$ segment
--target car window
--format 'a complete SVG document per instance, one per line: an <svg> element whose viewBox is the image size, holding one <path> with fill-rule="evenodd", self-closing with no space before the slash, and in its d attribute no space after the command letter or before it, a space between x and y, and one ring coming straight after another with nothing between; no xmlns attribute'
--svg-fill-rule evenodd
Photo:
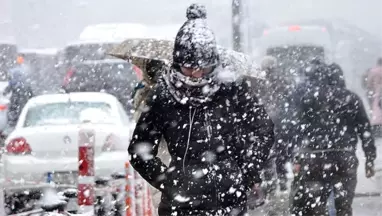
<svg viewBox="0 0 382 216"><path fill-rule="evenodd" d="M85 120L96 123L109 124L117 124L117 119L115 115L113 115L111 107L108 103L100 102L71 102L67 103L54 103L38 105L29 108L27 112L23 127L43 126L48 125L56 125L75 124L79 124L84 122Z"/></svg>

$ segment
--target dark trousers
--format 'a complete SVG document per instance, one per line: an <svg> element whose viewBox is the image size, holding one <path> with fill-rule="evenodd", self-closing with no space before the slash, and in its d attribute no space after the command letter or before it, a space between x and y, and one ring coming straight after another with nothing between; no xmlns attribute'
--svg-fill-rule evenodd
<svg viewBox="0 0 382 216"><path fill-rule="evenodd" d="M287 179L286 175L288 171L286 170L286 166L285 166L288 161L290 161L291 156L290 155L290 148L292 148L293 136L294 134L292 129L294 126L289 123L278 123L280 124L275 124L275 142L273 150L274 150L274 154L273 156L275 157L274 161L278 180L282 183L286 183Z"/></svg>
<svg viewBox="0 0 382 216"><path fill-rule="evenodd" d="M355 190L357 182L357 175L358 161L354 153L340 152L330 152L332 153L309 154L304 155L304 158L296 161L296 164L302 165L300 171L296 173L292 186L290 201L291 206L290 210L292 215L306 215L315 216L328 215L327 202L331 192L334 191L335 199L335 205L337 216L352 216L352 204L355 193Z"/></svg>
<svg viewBox="0 0 382 216"><path fill-rule="evenodd" d="M248 216L246 207L244 208L238 208L234 209L229 212L223 212L222 210L218 211L208 210L173 210L161 208L158 209L158 215L161 216L170 216L174 215L179 216Z"/></svg>

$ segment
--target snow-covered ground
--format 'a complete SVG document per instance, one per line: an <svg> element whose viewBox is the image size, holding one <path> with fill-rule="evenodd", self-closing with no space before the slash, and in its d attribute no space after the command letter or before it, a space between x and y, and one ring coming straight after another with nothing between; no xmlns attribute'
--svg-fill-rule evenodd
<svg viewBox="0 0 382 216"><path fill-rule="evenodd" d="M382 197L355 197L353 204L353 216L382 216ZM364 154L361 145L359 145L357 155L359 159L358 178L358 182L356 192L359 194L381 192L382 182L378 182L376 176L368 180L365 176L365 163ZM382 139L376 139L377 153L377 157L376 166L382 167ZM254 211L249 211L249 216L267 216L267 210L268 206L265 206ZM281 196L280 202L278 206L281 210L282 208L284 212L287 212L288 204L288 194ZM153 199L154 205L154 209L156 210L160 201L160 192L156 191L155 190ZM159 152L161 157L163 161L168 162L169 156L164 152L166 151L163 147ZM276 216L283 216L283 214L277 213Z"/></svg>
<svg viewBox="0 0 382 216"><path fill-rule="evenodd" d="M361 197L359 198L355 198L353 204L353 215L356 216L382 216L382 197ZM266 213L267 211L263 208L259 208L258 210L252 211L249 212L249 216L270 216ZM275 214L278 216L286 216L289 214Z"/></svg>

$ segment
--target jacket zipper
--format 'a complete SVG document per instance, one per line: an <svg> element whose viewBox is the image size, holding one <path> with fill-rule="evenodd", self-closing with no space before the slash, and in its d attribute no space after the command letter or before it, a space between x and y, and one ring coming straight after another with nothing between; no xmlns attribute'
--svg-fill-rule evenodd
<svg viewBox="0 0 382 216"><path fill-rule="evenodd" d="M186 155L187 157L188 149L190 144L190 140L192 129L194 119L197 109L194 110L194 112L192 112L192 107L190 107L189 114L189 122L190 120L189 129L187 143L186 148L183 159L183 165L182 163L183 169L183 173L186 174L185 169L186 171L185 167Z"/></svg>
<svg viewBox="0 0 382 216"><path fill-rule="evenodd" d="M207 130L207 134L209 150L210 151L212 152L211 146L212 136L212 126L208 115L208 111L206 111L205 114L205 122ZM219 196L217 191L216 178L216 171L214 165L212 164L214 163L210 164L210 168L212 172L212 180L214 184L214 191L213 191L215 194L215 204L216 208L218 206L218 202Z"/></svg>

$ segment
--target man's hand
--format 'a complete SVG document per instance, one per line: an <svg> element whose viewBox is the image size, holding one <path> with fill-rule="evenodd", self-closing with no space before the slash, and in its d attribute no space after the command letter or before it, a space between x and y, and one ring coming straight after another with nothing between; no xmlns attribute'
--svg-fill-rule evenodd
<svg viewBox="0 0 382 216"><path fill-rule="evenodd" d="M375 174L374 163L372 162L366 162L365 171L366 169L366 177L369 178L373 177Z"/></svg>

